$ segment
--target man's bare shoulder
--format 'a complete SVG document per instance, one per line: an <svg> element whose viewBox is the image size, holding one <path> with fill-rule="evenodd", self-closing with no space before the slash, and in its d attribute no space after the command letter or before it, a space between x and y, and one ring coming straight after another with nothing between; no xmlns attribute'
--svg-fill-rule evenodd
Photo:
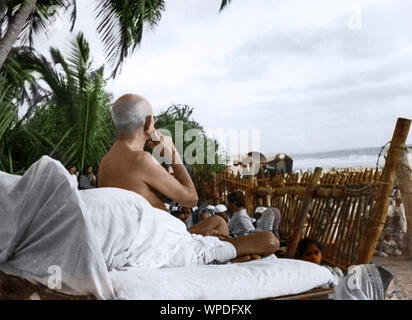
<svg viewBox="0 0 412 320"><path fill-rule="evenodd" d="M144 163L149 163L153 162L153 157L151 153L146 151L135 151L134 153L135 157L134 157L136 161Z"/></svg>
<svg viewBox="0 0 412 320"><path fill-rule="evenodd" d="M151 153L146 151L137 151L134 157L133 158L135 162L135 164L139 166L139 168L144 168L150 170L154 169L158 169L158 166L160 166L159 162L155 159Z"/></svg>

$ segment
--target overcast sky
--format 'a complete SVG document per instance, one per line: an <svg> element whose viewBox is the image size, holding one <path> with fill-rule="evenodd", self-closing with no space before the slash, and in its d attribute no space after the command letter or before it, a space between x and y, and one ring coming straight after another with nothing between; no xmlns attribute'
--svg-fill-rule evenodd
<svg viewBox="0 0 412 320"><path fill-rule="evenodd" d="M390 140L398 117L412 118L412 41L410 37L412 0L353 0L298 0L234 0L222 13L218 13L221 0L168 0L161 20L157 28L145 30L141 46L124 64L121 72L114 81L108 82L108 90L113 93L115 99L125 93L138 93L148 98L157 113L173 104L187 104L194 108L193 118L207 129L256 129L261 131L261 150L264 154L283 152L291 154L379 146L383 145ZM106 63L102 48L93 29L93 5L91 0L78 1L80 8L76 30L82 30L91 45L96 66ZM67 33L65 24L56 24L49 34L49 41L39 40L37 45L44 51L50 44L64 49L75 35ZM407 142L412 144L412 132Z"/></svg>

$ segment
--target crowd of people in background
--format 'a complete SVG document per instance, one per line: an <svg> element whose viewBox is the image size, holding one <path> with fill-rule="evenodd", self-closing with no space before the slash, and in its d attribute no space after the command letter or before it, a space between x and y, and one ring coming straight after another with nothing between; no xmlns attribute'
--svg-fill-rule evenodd
<svg viewBox="0 0 412 320"><path fill-rule="evenodd" d="M80 173L76 166L72 166L69 170L70 175L78 189L81 190L86 189L97 188L98 184L97 183L97 178L92 166L85 166L85 167L81 174Z"/></svg>
<svg viewBox="0 0 412 320"><path fill-rule="evenodd" d="M189 208L181 206L177 204L172 204L168 206L170 213L182 221L187 226L188 230L202 222L217 216L221 218L220 221L224 221L229 231L229 236L234 238L261 232L272 232L279 240L279 227L281 219L281 213L278 208L272 207L266 207L260 206L256 208L253 217L246 212L245 199L243 193L239 191L230 193L227 198L228 203L210 204L205 204Z"/></svg>

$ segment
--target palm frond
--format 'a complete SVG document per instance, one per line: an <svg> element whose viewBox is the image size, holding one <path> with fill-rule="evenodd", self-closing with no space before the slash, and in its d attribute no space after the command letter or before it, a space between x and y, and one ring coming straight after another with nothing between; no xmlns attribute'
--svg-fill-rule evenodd
<svg viewBox="0 0 412 320"><path fill-rule="evenodd" d="M219 14L229 3L230 5L231 0L222 0L221 5L219 10Z"/></svg>
<svg viewBox="0 0 412 320"><path fill-rule="evenodd" d="M114 67L112 74L113 78L117 74L121 67L123 60L141 44L142 37L145 23L151 27L155 26L160 20L162 12L165 10L165 0L130 0L126 1L108 0L101 0L95 11L95 15L98 22L97 31L103 44L109 61Z"/></svg>
<svg viewBox="0 0 412 320"><path fill-rule="evenodd" d="M76 20L77 20L77 2L76 0L72 0L72 11L70 17L70 18L71 23L70 32L72 32L74 28Z"/></svg>
<svg viewBox="0 0 412 320"><path fill-rule="evenodd" d="M80 33L73 42L70 51L66 55L54 48L50 49L50 59L31 50L18 52L15 57L18 62L18 67L34 76L38 87L33 89L32 101L42 101L32 114L22 121L17 121L17 112L5 119L0 118L0 128L4 127L6 132L0 140L0 166L8 170L19 170L26 168L44 154L48 154L59 160L64 164L74 163L82 169L85 164L97 165L109 148L114 138L115 132L110 112L110 95L105 90L106 85L103 67L93 71L91 64L89 44ZM9 154L13 157L10 163ZM15 106L11 103L10 108ZM7 114L2 112L2 116Z"/></svg>

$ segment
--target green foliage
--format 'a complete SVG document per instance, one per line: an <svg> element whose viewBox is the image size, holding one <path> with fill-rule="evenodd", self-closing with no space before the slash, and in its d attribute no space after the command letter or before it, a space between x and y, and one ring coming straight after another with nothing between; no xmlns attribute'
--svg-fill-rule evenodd
<svg viewBox="0 0 412 320"><path fill-rule="evenodd" d="M44 33L62 10L71 11L72 30L76 21L77 5L75 0L37 0L35 12L31 14L20 35L23 45L28 43L29 47L16 47L12 49L4 65L0 67L0 170L17 173L25 170L43 154L48 154L60 160L66 165L76 165L82 169L87 163L95 167L114 139L114 127L109 113L110 95L104 91L105 81L103 75L103 68L96 70L91 69L89 46L80 33L77 38L68 57L64 57L58 49L50 49L51 61L43 56L38 56L31 48L35 34ZM140 45L145 25L153 27L157 25L165 8L165 0L96 0L95 17L98 23L97 30L103 43L110 62L115 66L111 76L116 75L124 59ZM168 129L174 135L174 122L180 119L183 123L183 133L195 128L200 129L199 136L207 141L206 135L202 127L196 122L189 119L193 110L188 107L173 106L159 116L159 126ZM7 0L0 3L0 38L4 35L15 14L25 0ZM220 170L225 166L217 164L193 165L192 168L207 175ZM28 110L19 120L18 112L22 106ZM189 141L184 141L183 150L191 145L196 137ZM211 155L218 159L226 157L217 151ZM222 0L220 11L231 1ZM205 151L205 158L209 154Z"/></svg>
<svg viewBox="0 0 412 320"><path fill-rule="evenodd" d="M197 134L193 135L191 139L183 139L183 150L179 150L182 156L189 146L194 151L192 156L196 156L196 147L199 146L199 150L202 149L203 157L203 163L188 164L183 156L183 161L190 171L198 176L207 177L211 176L214 173L219 172L225 169L227 156L219 150L219 146L218 141L208 138L202 126L197 122L190 118L194 109L186 105L172 105L167 110L160 113L157 117L155 126L160 130L167 130L170 134L177 148L179 149L179 144L176 139L176 135L178 132L177 128L182 127L183 137L192 129L196 129L196 131L191 131ZM214 146L214 148L208 148L208 144Z"/></svg>
<svg viewBox="0 0 412 320"><path fill-rule="evenodd" d="M1 153L2 157L2 170L11 172L17 169L25 170L35 161L43 155L47 154L59 160L66 166L75 165L82 170L87 165L97 166L100 160L110 147L115 137L114 127L110 113L110 103L111 97L105 90L105 83L102 67L94 71L91 67L89 46L80 32L74 42L68 56L64 57L58 49L50 48L51 62L44 56L40 56L33 52L27 50L16 53L14 58L17 66L26 72L36 75L38 90L45 93L41 104L33 110L33 115L28 117L23 121L17 121L17 114L16 109L11 100L4 94L1 103L1 118L8 130L8 134L1 140L4 147ZM8 154L13 159L14 167L6 162ZM10 123L11 114L14 115L14 123Z"/></svg>
<svg viewBox="0 0 412 320"><path fill-rule="evenodd" d="M117 73L123 61L141 42L145 23L150 27L155 27L160 20L162 12L165 8L165 0L126 0L122 1L114 0L100 0L97 5L95 18L98 22L97 31L104 46L108 59L114 66L113 77Z"/></svg>
<svg viewBox="0 0 412 320"><path fill-rule="evenodd" d="M9 147L11 142L10 138L16 124L17 120L17 111L13 103L12 87L6 84L5 78L0 77L0 170L4 171L13 172L14 167L12 158L10 158L11 152Z"/></svg>

